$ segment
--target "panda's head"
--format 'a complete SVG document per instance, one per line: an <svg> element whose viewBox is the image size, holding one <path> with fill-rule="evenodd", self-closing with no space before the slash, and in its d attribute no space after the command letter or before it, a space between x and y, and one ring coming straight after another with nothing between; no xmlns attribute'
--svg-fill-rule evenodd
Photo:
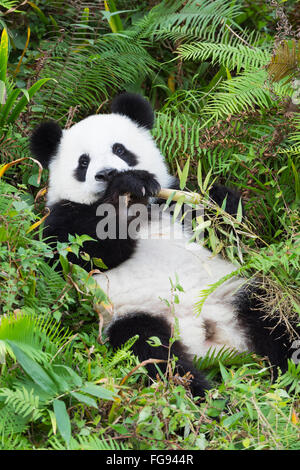
<svg viewBox="0 0 300 470"><path fill-rule="evenodd" d="M148 101L138 94L125 93L118 96L113 100L111 114L90 116L74 125L69 129L63 131L56 122L50 121L40 124L34 131L31 137L30 145L33 156L40 161L44 168L49 168L49 183L47 199L48 206L62 200L68 200L79 203L90 204L99 199L109 183L110 178L116 173L132 169L146 170L154 174L162 187L168 187L172 179L168 172L162 157L154 142L150 132L153 125L154 117L152 109Z"/></svg>

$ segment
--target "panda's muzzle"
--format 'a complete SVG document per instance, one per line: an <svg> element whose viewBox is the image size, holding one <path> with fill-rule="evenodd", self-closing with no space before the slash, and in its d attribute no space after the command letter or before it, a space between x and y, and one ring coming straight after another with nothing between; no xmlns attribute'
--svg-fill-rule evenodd
<svg viewBox="0 0 300 470"><path fill-rule="evenodd" d="M108 169L105 169L96 173L95 178L98 181L110 181L117 172L116 170L111 168L106 168Z"/></svg>

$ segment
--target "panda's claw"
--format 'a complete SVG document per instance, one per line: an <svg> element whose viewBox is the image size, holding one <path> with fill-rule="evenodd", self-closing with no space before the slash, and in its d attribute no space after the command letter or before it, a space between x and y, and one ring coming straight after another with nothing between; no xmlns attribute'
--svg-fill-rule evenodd
<svg viewBox="0 0 300 470"><path fill-rule="evenodd" d="M160 185L153 174L143 170L129 170L117 174L113 177L108 186L106 192L105 196L105 200L112 200L114 201L120 196L128 193L135 198L140 199L146 198L157 195L160 189Z"/></svg>

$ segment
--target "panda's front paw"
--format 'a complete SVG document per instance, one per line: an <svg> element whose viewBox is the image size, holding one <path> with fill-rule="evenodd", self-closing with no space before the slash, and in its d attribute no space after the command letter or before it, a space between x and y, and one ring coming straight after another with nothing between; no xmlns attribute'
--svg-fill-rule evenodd
<svg viewBox="0 0 300 470"><path fill-rule="evenodd" d="M160 185L153 174L143 170L130 170L116 174L111 181L106 191L105 198L106 200L110 199L111 200L116 201L118 197L123 195L128 194L137 199L143 199L148 198L152 196L156 196L160 189Z"/></svg>

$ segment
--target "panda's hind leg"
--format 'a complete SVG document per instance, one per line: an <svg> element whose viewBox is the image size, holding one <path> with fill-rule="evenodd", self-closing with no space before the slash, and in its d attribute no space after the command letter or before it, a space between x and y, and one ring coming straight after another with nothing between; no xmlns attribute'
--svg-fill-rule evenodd
<svg viewBox="0 0 300 470"><path fill-rule="evenodd" d="M210 388L209 384L204 375L194 367L192 361L186 352L183 344L176 340L170 347L170 340L172 333L171 327L167 320L161 317L157 317L147 313L139 312L123 316L116 320L109 326L108 331L109 340L113 348L119 348L135 335L140 335L132 347L133 352L138 357L141 362L150 359L158 359L165 362L154 363L150 363L146 365L149 376L154 380L158 374L157 367L164 373L167 371L168 358L177 357L175 373L183 376L190 371L192 379L189 385L193 396L204 396L206 390ZM161 344L158 346L151 346L148 341L150 337L158 337Z"/></svg>
<svg viewBox="0 0 300 470"><path fill-rule="evenodd" d="M225 209L227 213L235 217L237 215L238 211L239 204L241 199L241 195L235 190L222 185L217 184L213 184L213 185L209 192L210 197L215 203L221 207L225 198L226 202ZM243 209L243 204L242 207L242 212L244 212Z"/></svg>
<svg viewBox="0 0 300 470"><path fill-rule="evenodd" d="M249 349L263 357L267 356L271 364L274 368L274 376L277 377L277 366L284 372L287 370L288 359L292 359L295 352L294 341L300 338L300 329L297 320L289 320L290 330L287 326L286 322L280 317L279 312L268 312L266 305L266 301L264 298L266 294L265 289L256 282L249 283L242 287L236 295L234 303L236 311L237 320L246 334L249 341Z"/></svg>

